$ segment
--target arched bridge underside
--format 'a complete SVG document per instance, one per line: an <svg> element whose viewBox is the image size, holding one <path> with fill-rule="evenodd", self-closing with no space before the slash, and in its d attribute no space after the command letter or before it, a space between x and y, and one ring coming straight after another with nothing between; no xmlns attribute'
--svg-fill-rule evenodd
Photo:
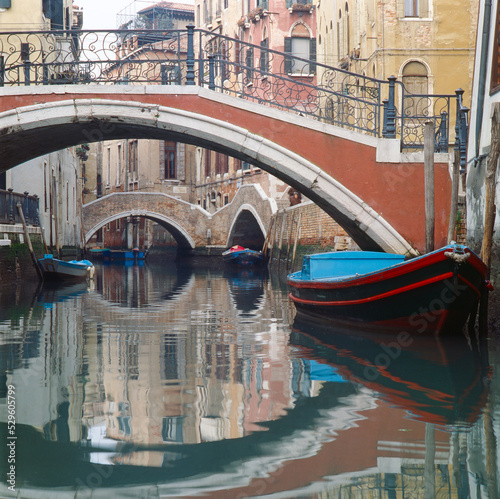
<svg viewBox="0 0 500 499"><path fill-rule="evenodd" d="M232 202L212 214L199 207L163 193L141 192L113 193L86 204L83 208L83 226L86 244L95 233L107 224L115 220L130 217L145 217L158 223L172 234L181 249L192 249L209 246L220 246L225 247L241 241L237 234L239 226L250 224L255 227L254 238L260 242L257 249L261 248L273 214L277 210L275 201L267 197L260 186L252 184L241 187Z"/></svg>
<svg viewBox="0 0 500 499"><path fill-rule="evenodd" d="M425 230L423 155L403 155L399 153L399 141L369 137L306 118L194 86L115 86L73 85L57 87L16 87L4 88L0 97L0 171L4 171L25 161L49 152L86 142L126 138L141 138L174 140L210 148L251 163L271 173L297 189L320 206L343 226L362 249L372 249L399 253L423 251ZM435 169L436 223L436 244L445 244L449 212L450 180L448 169L448 155L436 155Z"/></svg>

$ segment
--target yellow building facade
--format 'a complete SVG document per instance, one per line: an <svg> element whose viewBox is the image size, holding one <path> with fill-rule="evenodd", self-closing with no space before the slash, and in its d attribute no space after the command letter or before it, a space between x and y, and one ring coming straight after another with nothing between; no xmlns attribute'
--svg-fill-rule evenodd
<svg viewBox="0 0 500 499"><path fill-rule="evenodd" d="M406 90L411 93L452 94L460 87L464 90L465 105L470 101L474 61L476 30L479 0L386 0L382 2L375 0L317 0L318 44L318 62L334 66L369 77L385 80L391 76L404 83Z"/></svg>

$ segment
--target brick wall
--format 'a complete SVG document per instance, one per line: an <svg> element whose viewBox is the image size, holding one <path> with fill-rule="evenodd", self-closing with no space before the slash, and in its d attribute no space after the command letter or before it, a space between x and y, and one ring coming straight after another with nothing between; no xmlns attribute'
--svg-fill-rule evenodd
<svg viewBox="0 0 500 499"><path fill-rule="evenodd" d="M297 205L281 209L274 215L268 241L268 250L270 257L274 260L284 259L289 261L288 270L295 270L300 267L303 254L330 251L359 250L358 246L339 224L313 202L307 201Z"/></svg>

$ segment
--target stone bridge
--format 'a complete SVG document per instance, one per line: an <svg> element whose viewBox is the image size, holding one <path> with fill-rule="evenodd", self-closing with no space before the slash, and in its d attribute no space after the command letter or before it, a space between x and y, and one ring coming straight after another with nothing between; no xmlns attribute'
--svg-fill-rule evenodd
<svg viewBox="0 0 500 499"><path fill-rule="evenodd" d="M279 110L196 86L158 85L81 85L3 87L0 99L0 171L4 171L31 158L85 142L127 138L144 138L179 141L210 148L251 163L275 175L315 202L343 226L361 248L401 253L415 253L424 251L425 243L424 168L423 153L400 153L400 140L367 136L289 112ZM435 154L435 236L436 246L446 244L451 185L448 154ZM164 220L186 245L195 246L207 238L208 225L188 228L186 222L164 214ZM201 219L199 208L188 209L190 221L196 213L197 224Z"/></svg>
<svg viewBox="0 0 500 499"><path fill-rule="evenodd" d="M249 184L241 187L232 202L212 214L200 207L162 193L130 192L109 194L83 206L83 224L86 244L97 231L108 223L118 219L134 216L144 217L156 222L170 232L175 239L179 248L192 250L209 247L227 247L237 243L256 249L262 248L272 216L276 211L276 202L272 199L268 198L260 186L255 184Z"/></svg>

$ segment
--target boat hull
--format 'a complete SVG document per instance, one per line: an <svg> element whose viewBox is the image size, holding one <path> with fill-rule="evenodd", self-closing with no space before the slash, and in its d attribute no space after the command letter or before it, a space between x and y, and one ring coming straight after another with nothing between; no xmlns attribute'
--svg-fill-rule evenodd
<svg viewBox="0 0 500 499"><path fill-rule="evenodd" d="M455 330L462 327L470 314L476 307L480 297L486 287L486 266L476 255L466 248L460 258L453 257L453 247L446 247L428 254L378 271L358 276L353 276L343 279L302 279L299 272L289 275L287 281L292 290L290 296L295 304L298 313L307 314L321 321L328 317L353 322L367 322L372 327L378 327L400 331L407 329L415 330L420 333L427 332L438 333Z"/></svg>
<svg viewBox="0 0 500 499"><path fill-rule="evenodd" d="M231 265L242 266L262 266L265 262L265 257L262 252L248 249L246 249L239 251L228 251L223 253L223 258L224 262Z"/></svg>
<svg viewBox="0 0 500 499"><path fill-rule="evenodd" d="M45 280L59 281L68 280L86 280L92 276L93 266L90 261L72 261L68 262L52 258L44 258L37 260Z"/></svg>

